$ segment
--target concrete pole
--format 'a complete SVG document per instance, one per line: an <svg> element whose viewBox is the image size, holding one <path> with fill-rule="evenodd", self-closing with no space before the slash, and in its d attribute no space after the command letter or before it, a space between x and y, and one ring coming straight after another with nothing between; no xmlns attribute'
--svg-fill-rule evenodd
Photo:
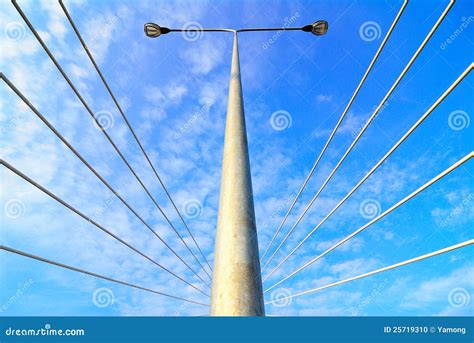
<svg viewBox="0 0 474 343"><path fill-rule="evenodd" d="M239 62L237 34L235 32L234 37L232 61L225 135L218 218L214 255L213 280L211 298L211 316L264 316L264 307L256 227L248 149Z"/></svg>

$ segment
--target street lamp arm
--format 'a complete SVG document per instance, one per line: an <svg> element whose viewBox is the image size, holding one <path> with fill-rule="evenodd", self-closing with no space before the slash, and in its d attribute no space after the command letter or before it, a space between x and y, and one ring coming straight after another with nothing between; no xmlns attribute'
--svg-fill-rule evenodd
<svg viewBox="0 0 474 343"><path fill-rule="evenodd" d="M318 20L312 24L301 27L291 27L269 28L249 28L237 29L215 28L195 28L175 29L171 29L166 27L162 27L154 23L149 23L145 24L144 29L147 36L152 38L156 38L161 35L166 34L172 32L229 32L235 34L239 32L246 32L269 31L299 31L310 32L316 35L323 35L327 33L328 27L328 22L324 20Z"/></svg>
<svg viewBox="0 0 474 343"><path fill-rule="evenodd" d="M189 29L169 29L169 32L227 32L234 33L239 31L237 30L220 28L191 28ZM165 29L167 29L162 27L162 32L164 28Z"/></svg>
<svg viewBox="0 0 474 343"><path fill-rule="evenodd" d="M169 32L229 32L233 33L240 32L245 32L268 31L289 31L293 30L311 32L312 25L307 25L303 27L290 27L268 28L251 28L235 29L213 28L202 28L180 29L169 29L168 33ZM167 28L162 27L162 34L164 34L163 30Z"/></svg>
<svg viewBox="0 0 474 343"><path fill-rule="evenodd" d="M236 29L214 28L200 28L178 29L169 29L168 33L169 32L228 32L233 33L240 32L244 32L267 31L279 31L284 30L282 31L291 30L303 30L303 27L284 27L280 28L250 28ZM165 27L161 27L162 33L162 34L166 33L163 30L167 31Z"/></svg>
<svg viewBox="0 0 474 343"><path fill-rule="evenodd" d="M303 27L283 27L279 28L249 28L239 29L235 31L238 32L246 32L265 31L287 31L296 30L300 31L303 30Z"/></svg>

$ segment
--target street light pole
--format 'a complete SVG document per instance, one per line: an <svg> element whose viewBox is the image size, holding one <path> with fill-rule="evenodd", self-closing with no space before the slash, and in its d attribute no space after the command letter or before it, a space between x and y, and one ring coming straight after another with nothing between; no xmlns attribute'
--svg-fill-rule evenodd
<svg viewBox="0 0 474 343"><path fill-rule="evenodd" d="M242 90L237 36L238 32L293 30L310 32L316 35L324 35L329 27L326 21L321 20L303 27L289 28L256 28L235 30L227 29L169 29L153 23L145 24L145 33L152 39L171 32L231 32L234 36L225 134L217 228L215 244L211 299L210 316L265 316L258 245L250 167Z"/></svg>
<svg viewBox="0 0 474 343"><path fill-rule="evenodd" d="M217 229L214 254L214 263L211 298L211 315L222 316L264 316L264 306L257 237L247 138L240 71L237 32L234 37L225 134Z"/></svg>

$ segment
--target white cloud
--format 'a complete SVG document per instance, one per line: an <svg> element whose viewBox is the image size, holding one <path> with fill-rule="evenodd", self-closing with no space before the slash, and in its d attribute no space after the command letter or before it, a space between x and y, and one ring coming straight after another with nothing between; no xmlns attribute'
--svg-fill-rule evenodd
<svg viewBox="0 0 474 343"><path fill-rule="evenodd" d="M351 276L361 274L369 270L373 269L378 263L377 259L373 258L358 258L352 260L346 261L339 263L335 263L331 265L330 270L333 273L338 274L341 278L345 278Z"/></svg>
<svg viewBox="0 0 474 343"><path fill-rule="evenodd" d="M47 1L43 1L40 3L43 11L47 13L49 18L48 19L47 28L52 34L56 39L63 40L65 36L67 31L66 26L66 19L58 3L54 2Z"/></svg>
<svg viewBox="0 0 474 343"><path fill-rule="evenodd" d="M101 64L105 58L109 49L111 42L123 31L119 29L123 23L122 19L131 14L127 8L123 6L117 11L108 10L102 14L96 14L88 19L83 26L84 28L81 32L83 37L97 62Z"/></svg>
<svg viewBox="0 0 474 343"><path fill-rule="evenodd" d="M318 94L316 97L316 101L319 103L327 102L331 102L332 100L332 96L323 94Z"/></svg>
<svg viewBox="0 0 474 343"><path fill-rule="evenodd" d="M184 85L176 83L172 83L161 88L151 85L144 87L144 96L146 100L156 105L163 107L170 105L170 103L179 104L182 100L184 95L186 95L188 91L187 87Z"/></svg>
<svg viewBox="0 0 474 343"><path fill-rule="evenodd" d="M472 315L473 307L472 303L474 295L472 291L474 288L474 267L467 265L451 271L447 276L438 277L423 281L416 288L405 295L400 306L407 309L420 309L428 314L433 314L425 311L432 303L441 303L442 311L436 315ZM453 292L459 289L462 290L462 299L455 300Z"/></svg>
<svg viewBox="0 0 474 343"><path fill-rule="evenodd" d="M222 64L224 45L222 40L216 39L211 40L202 38L204 39L192 42L192 46L181 53L181 57L186 64L190 65L193 73L200 75L206 75L216 68L221 62Z"/></svg>

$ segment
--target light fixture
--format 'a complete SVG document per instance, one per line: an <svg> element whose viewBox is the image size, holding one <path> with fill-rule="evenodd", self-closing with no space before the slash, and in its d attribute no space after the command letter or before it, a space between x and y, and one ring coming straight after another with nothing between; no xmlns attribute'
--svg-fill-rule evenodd
<svg viewBox="0 0 474 343"><path fill-rule="evenodd" d="M312 24L304 26L302 30L306 32L310 32L314 34L315 35L324 35L327 33L328 29L328 22L324 20L318 20Z"/></svg>
<svg viewBox="0 0 474 343"><path fill-rule="evenodd" d="M146 35L151 38L156 38L163 34L166 34L170 32L170 29L165 27L161 27L158 25L154 23L146 23L144 26L144 30Z"/></svg>

